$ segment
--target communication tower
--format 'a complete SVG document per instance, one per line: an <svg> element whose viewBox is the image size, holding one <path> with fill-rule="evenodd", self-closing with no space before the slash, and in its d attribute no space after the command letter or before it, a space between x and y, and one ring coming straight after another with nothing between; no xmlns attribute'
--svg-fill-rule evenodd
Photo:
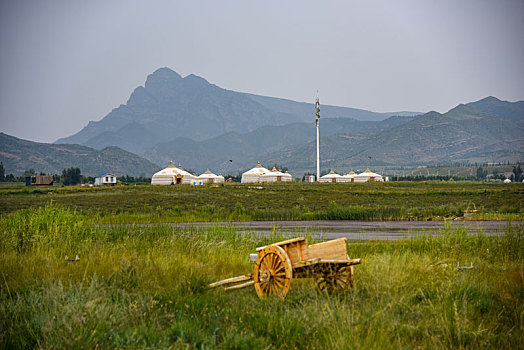
<svg viewBox="0 0 524 350"><path fill-rule="evenodd" d="M320 175L320 167L319 148L319 127L320 109L319 98L317 97L315 102L316 106L316 136L317 160L317 181L319 181Z"/></svg>

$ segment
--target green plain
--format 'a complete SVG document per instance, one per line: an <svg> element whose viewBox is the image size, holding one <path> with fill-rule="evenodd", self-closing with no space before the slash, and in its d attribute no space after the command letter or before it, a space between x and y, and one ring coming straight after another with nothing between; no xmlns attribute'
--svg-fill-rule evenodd
<svg viewBox="0 0 524 350"><path fill-rule="evenodd" d="M446 183L388 183L350 186L342 184L299 184L154 187L148 185L107 188L44 188L35 193L33 188L4 188L0 192L0 348L112 348L329 349L482 348L518 349L524 342L524 228L519 224L508 224L502 236L488 237L479 232L470 236L463 227L445 226L439 232L397 242L365 241L348 243L350 258L362 258L362 264L355 267L354 289L327 294L316 292L314 280L294 279L287 299L259 299L253 288L228 292L207 289L207 283L251 272L253 267L248 257L257 247L288 238L274 230L270 237L238 232L233 226L173 227L166 225L106 225L112 223L280 218L304 219L301 214L345 217L356 212L363 219L401 219L419 211L418 219L461 218L461 211L475 206L481 215L522 219L521 199L524 187L519 184ZM311 243L322 240L321 236L310 232L307 237ZM467 270L457 268L457 263L475 267Z"/></svg>

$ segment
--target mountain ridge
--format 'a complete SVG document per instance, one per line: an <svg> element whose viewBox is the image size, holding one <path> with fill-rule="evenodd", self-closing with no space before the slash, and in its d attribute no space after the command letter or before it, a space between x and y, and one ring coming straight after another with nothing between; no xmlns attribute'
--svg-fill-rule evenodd
<svg viewBox="0 0 524 350"><path fill-rule="evenodd" d="M373 165L422 165L436 163L469 162L483 162L494 158L500 161L521 161L524 157L524 113L517 122L511 118L491 115L474 109L467 105L460 105L443 114L429 112L401 125L374 134L364 135L350 135L340 134L323 137L320 141L322 167L349 169L356 166ZM271 159L275 162L304 172L313 170L316 147L314 141L303 145L287 147L279 152L267 155L261 160L266 162Z"/></svg>
<svg viewBox="0 0 524 350"><path fill-rule="evenodd" d="M269 152L274 152L284 147L301 144L314 140L316 136L314 122L309 123L294 123L281 126L264 126L245 134L230 132L208 140L196 141L186 138L177 138L169 142L159 144L150 149L148 153L150 159L159 164L166 164L171 160L175 160L192 169L203 171L207 168L211 168L215 171L226 173L234 173L238 170L237 165L250 163L254 159L262 157ZM342 132L367 133L375 133L405 123L414 117L391 117L378 123L374 122L360 121L348 118L325 118L321 121L322 127L322 135L332 135ZM177 149L184 149L182 155Z"/></svg>
<svg viewBox="0 0 524 350"><path fill-rule="evenodd" d="M85 146L74 144L49 144L20 139L0 132L0 160L4 163L5 173L23 174L25 170L34 169L38 172L43 172L51 174L60 174L64 168L77 167L81 169L83 175L94 176L101 173L109 172L119 176L125 175L138 176L150 176L161 167L152 163L148 160L114 146L109 146L99 151Z"/></svg>
<svg viewBox="0 0 524 350"><path fill-rule="evenodd" d="M134 89L126 103L115 108L100 121L90 121L83 129L71 136L58 139L53 143L76 143L99 149L109 145L114 145L142 155L156 143L167 142L177 137L188 137L197 141L209 139L232 131L242 133L246 133L266 125L281 125L313 119L314 111L313 104L250 94L223 89L194 74L185 77L166 67L158 69L147 77L144 85ZM392 115L413 115L417 112L379 113L352 108L331 106L322 106L322 117L337 117L374 120L382 120ZM139 124L145 131L146 137L137 145L135 135L129 133L128 124Z"/></svg>

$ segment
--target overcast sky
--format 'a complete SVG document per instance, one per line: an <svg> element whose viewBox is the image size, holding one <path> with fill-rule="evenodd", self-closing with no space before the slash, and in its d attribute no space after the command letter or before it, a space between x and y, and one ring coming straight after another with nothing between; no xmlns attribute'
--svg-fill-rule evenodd
<svg viewBox="0 0 524 350"><path fill-rule="evenodd" d="M509 101L524 100L524 0L385 0L307 1L303 0L271 1L229 1L39 0L0 0L0 132L35 141L50 142L77 132L91 120L100 120L115 107L125 103L134 88L145 83L146 76L160 67L167 66L184 76L194 73L223 88L302 101L313 102L318 89L321 103L366 109L379 112L408 110L445 112L459 103L474 101L490 95Z"/></svg>

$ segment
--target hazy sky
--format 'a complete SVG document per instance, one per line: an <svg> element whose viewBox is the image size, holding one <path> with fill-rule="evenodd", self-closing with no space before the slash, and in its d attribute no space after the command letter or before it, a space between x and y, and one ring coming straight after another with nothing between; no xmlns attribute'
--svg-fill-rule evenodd
<svg viewBox="0 0 524 350"><path fill-rule="evenodd" d="M33 0L0 1L0 131L18 137L41 142L50 142L78 131L91 120L99 120L120 104L124 104L135 87L143 85L148 74L160 67L167 66L184 76L193 73L223 88L302 101L313 102L318 89L321 103L360 108L381 112L407 110L445 112L459 103L477 100L490 95L509 101L524 100L524 0L382 0L308 1L302 0L270 1L235 1Z"/></svg>

